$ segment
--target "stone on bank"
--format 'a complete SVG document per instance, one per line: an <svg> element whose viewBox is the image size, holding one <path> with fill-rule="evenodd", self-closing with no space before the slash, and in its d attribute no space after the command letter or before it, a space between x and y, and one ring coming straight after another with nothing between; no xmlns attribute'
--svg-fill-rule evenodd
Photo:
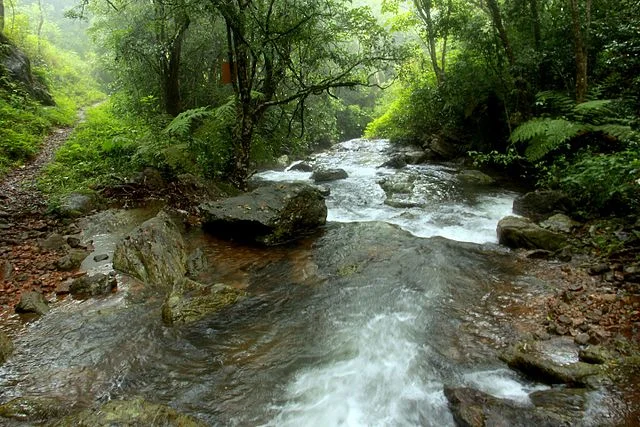
<svg viewBox="0 0 640 427"><path fill-rule="evenodd" d="M327 209L324 198L318 188L307 184L297 183L277 183L260 187L249 193L220 201L206 203L200 206L200 211L204 214L203 227L210 233L244 241L251 241L269 245L275 245L285 243L296 239L315 230L326 223Z"/></svg>

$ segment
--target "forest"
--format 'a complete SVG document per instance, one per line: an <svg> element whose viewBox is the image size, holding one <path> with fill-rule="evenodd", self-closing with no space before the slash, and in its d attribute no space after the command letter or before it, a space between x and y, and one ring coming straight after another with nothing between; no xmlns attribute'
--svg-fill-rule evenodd
<svg viewBox="0 0 640 427"><path fill-rule="evenodd" d="M509 174L528 186L562 189L580 200L586 214L626 214L638 209L638 138L640 42L636 0L474 0L296 1L154 1L151 8L146 3L109 1L43 1L5 0L0 5L3 39L27 53L32 62L34 79L49 90L56 104L47 107L3 70L0 115L3 131L0 165L4 171L32 157L49 129L74 122L76 109L105 100L93 108L41 180L41 187L53 195L112 182L149 165L170 175L188 171L207 178L224 180L242 189L255 169L285 154L294 158L339 141L357 137L388 138L399 144L440 145L440 157L466 159L480 166Z"/></svg>

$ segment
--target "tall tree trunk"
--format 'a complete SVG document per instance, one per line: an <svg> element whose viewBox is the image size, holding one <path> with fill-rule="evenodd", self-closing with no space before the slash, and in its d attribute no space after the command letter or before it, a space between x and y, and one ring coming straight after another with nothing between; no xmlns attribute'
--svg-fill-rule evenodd
<svg viewBox="0 0 640 427"><path fill-rule="evenodd" d="M0 0L0 32L2 32L4 31L5 21L5 15L4 0Z"/></svg>
<svg viewBox="0 0 640 427"><path fill-rule="evenodd" d="M532 22L534 40L534 44L535 50L539 52L541 48L541 29L539 11L538 0L530 0L529 2L530 6L530 10Z"/></svg>
<svg viewBox="0 0 640 427"><path fill-rule="evenodd" d="M163 67L163 84L165 107L166 113L172 116L176 116L182 111L182 101L180 84L181 53L186 31L191 23L188 17L184 17L184 20L170 44L169 49L168 56L164 62Z"/></svg>
<svg viewBox="0 0 640 427"><path fill-rule="evenodd" d="M588 86L587 76L588 68L586 39L582 26L582 20L578 0L569 0L572 22L572 29L574 41L574 50L576 65L576 100L579 104L586 100ZM587 0L586 5L586 11L588 18L590 15L591 0Z"/></svg>
<svg viewBox="0 0 640 427"><path fill-rule="evenodd" d="M493 25L498 33L498 36L501 42L506 55L510 66L515 66L515 59L508 35L504 26L501 13L498 5L497 0L487 0L487 5L492 21Z"/></svg>
<svg viewBox="0 0 640 427"><path fill-rule="evenodd" d="M426 26L427 34L428 51L433 69L436 76L437 81L440 86L445 82L445 76L443 68L441 68L438 62L436 46L437 40L437 35L435 30L431 12L432 12L432 0L414 0L414 3L422 20Z"/></svg>

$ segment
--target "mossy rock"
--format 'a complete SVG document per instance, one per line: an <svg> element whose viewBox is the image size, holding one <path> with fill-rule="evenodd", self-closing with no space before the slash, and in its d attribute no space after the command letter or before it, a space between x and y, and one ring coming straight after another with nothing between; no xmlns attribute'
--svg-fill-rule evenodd
<svg viewBox="0 0 640 427"><path fill-rule="evenodd" d="M180 284L174 287L173 291L169 294L162 307L162 316L164 321L169 324L184 324L194 322L208 315L212 315L237 302L246 295L243 291L222 284L218 284L209 286L199 283L187 278Z"/></svg>
<svg viewBox="0 0 640 427"><path fill-rule="evenodd" d="M58 418L68 415L73 410L69 403L56 398L39 396L23 396L11 400L1 405L0 406L0 417L14 420L22 422L39 423Z"/></svg>
<svg viewBox="0 0 640 427"><path fill-rule="evenodd" d="M0 331L0 365L3 364L12 353L14 348L13 344L11 340L7 335Z"/></svg>
<svg viewBox="0 0 640 427"><path fill-rule="evenodd" d="M128 426L181 427L204 427L208 424L195 418L182 414L170 407L149 402L141 398L137 398L130 400L121 400L111 401L96 409L88 409L66 417L54 424L55 427L111 427L115 426L122 427Z"/></svg>

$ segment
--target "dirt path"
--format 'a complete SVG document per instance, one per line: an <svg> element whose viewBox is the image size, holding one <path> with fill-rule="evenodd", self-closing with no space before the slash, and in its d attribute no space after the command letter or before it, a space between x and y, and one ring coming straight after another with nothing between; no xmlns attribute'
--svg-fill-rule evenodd
<svg viewBox="0 0 640 427"><path fill-rule="evenodd" d="M56 262L63 254L63 249L44 249L40 243L45 238L55 232L69 234L78 231L72 226L65 226L58 220L46 216L47 203L42 193L38 190L36 181L43 168L52 161L58 148L67 140L73 129L72 127L58 128L43 142L40 153L29 163L10 172L0 180L0 316L13 312L13 307L18 300L22 292L31 290L46 293L51 292L74 273L57 271Z"/></svg>

